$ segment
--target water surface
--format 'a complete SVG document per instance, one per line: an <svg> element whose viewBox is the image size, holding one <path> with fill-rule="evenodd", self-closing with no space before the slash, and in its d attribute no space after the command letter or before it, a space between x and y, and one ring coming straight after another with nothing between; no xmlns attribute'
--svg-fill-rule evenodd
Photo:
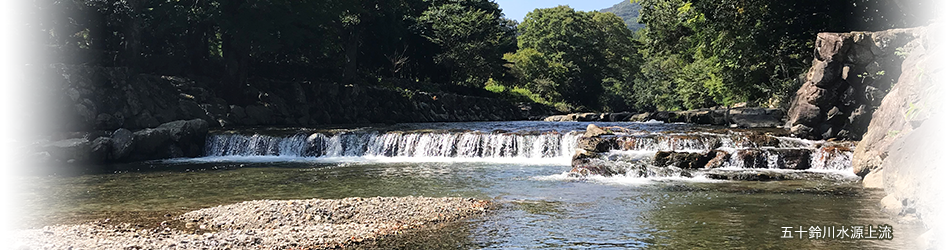
<svg viewBox="0 0 950 250"><path fill-rule="evenodd" d="M832 179L759 182L718 181L698 178L573 177L565 173L570 171L570 156L565 154L486 157L390 157L377 155L317 157L248 154L220 156L119 165L121 172L67 176L26 177L28 192L25 196L30 216L24 217L24 225L36 226L52 223L70 223L107 218L125 219L145 224L155 224L186 211L212 206L259 199L293 199L392 196L471 197L494 200L497 210L467 220L384 240L366 248L536 248L553 249L576 248L760 249L771 248L787 249L810 248L835 249L913 249L913 239L923 231L912 225L901 224L879 211L880 191L862 189L859 182ZM889 241L838 239L798 239L798 233L791 239L782 239L784 227L834 227L884 224L894 226L894 239ZM463 126L467 134L474 130L491 135L536 130L540 123L491 124L475 123ZM549 123L558 125L538 129L544 132L568 133L582 130L586 123ZM409 124L396 131L414 131L422 129L450 130L453 124ZM656 132L669 131L657 124L634 124ZM487 130L493 127L503 127L505 131ZM370 132L395 131L389 128Z"/></svg>

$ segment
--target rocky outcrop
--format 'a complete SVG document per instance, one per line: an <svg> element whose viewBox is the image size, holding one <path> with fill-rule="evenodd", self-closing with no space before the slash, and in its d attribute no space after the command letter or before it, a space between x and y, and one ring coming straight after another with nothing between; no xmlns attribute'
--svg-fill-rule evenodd
<svg viewBox="0 0 950 250"><path fill-rule="evenodd" d="M950 107L945 100L950 92L945 84L948 78L946 57L950 55L945 41L939 41L937 35L947 28L937 25L916 29L919 38L908 45L908 54L901 66L903 72L894 86L881 102L880 107L875 110L862 140L857 144L852 163L854 173L864 177L864 186L870 188L883 188L886 195L881 201L882 209L888 213L923 222L932 231L924 235L947 235L947 227L939 223L946 220L946 214L940 212L947 204L945 178L950 171L947 167L948 158L944 145L949 138L945 126L950 119L945 111ZM923 240L928 242L942 239L930 238Z"/></svg>
<svg viewBox="0 0 950 250"><path fill-rule="evenodd" d="M871 115L881 104L885 95L889 92L903 72L901 64L910 48L918 45L922 29L899 29L876 32L822 33L818 34L812 66L805 77L805 82L793 98L788 114L786 126L796 136L812 139L832 139L861 140L871 119Z"/></svg>
<svg viewBox="0 0 950 250"><path fill-rule="evenodd" d="M572 174L580 176L597 175L606 176L621 175L645 177L668 177L704 175L709 174L709 178L753 180L784 180L786 175L779 173L756 171L729 174L709 171L723 168L734 170L806 170L810 169L829 170L847 170L850 166L853 143L847 142L828 142L800 140L773 134L764 129L734 130L721 134L708 131L673 133L652 133L615 127L602 128L590 123L585 134L578 140L577 151L572 160Z"/></svg>
<svg viewBox="0 0 950 250"><path fill-rule="evenodd" d="M927 50L922 44L914 47L910 54L903 64L904 74L900 77L898 82L882 102L880 107L875 111L863 139L856 147L853 165L856 174L863 176L875 171L880 168L888 156L889 148L896 140L917 128L935 112L939 110L937 106L940 98L946 98L937 94L938 83L934 77L939 71L939 65L934 57L928 55Z"/></svg>
<svg viewBox="0 0 950 250"><path fill-rule="evenodd" d="M495 120L520 120L545 113L544 109L530 105L519 106L500 99L452 94L389 89L378 87L317 82L281 82L259 79L252 80L242 91L249 103L227 103L209 84L210 80L134 73L124 68L116 68L68 65L51 65L46 70L49 75L60 76L58 88L52 91L60 94L56 111L64 122L57 131L113 131L119 128L134 129L153 128L161 124L177 120L203 119L212 127L261 126L304 126L324 124L476 121Z"/></svg>
<svg viewBox="0 0 950 250"><path fill-rule="evenodd" d="M573 114L549 116L542 120L551 122L574 121L581 121L590 122L594 121L603 122L624 122L629 121L640 122L644 122L652 120L670 123L675 123L679 122L686 123L710 125L729 125L734 127L747 128L773 128L782 126L784 124L783 119L785 115L783 111L779 109L763 108L737 108L733 109L702 109L682 111L662 111L643 113L638 114L626 112L620 113L577 113Z"/></svg>
<svg viewBox="0 0 950 250"><path fill-rule="evenodd" d="M945 179L950 170L946 168L950 158L942 149L947 141L934 140L932 136L941 135L944 139L948 139L941 124L928 121L917 129L901 137L891 144L888 152L888 156L880 170L884 189L888 196L881 200L886 212L902 216L909 216L924 222L932 222L943 221L940 213L950 201L945 194L946 188Z"/></svg>

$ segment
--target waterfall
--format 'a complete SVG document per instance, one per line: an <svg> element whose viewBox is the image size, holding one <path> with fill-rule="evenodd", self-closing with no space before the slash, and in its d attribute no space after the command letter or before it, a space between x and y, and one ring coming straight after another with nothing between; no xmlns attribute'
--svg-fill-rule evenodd
<svg viewBox="0 0 950 250"><path fill-rule="evenodd" d="M205 156L277 156L300 157L426 157L470 158L551 158L570 157L574 153L580 134L575 132L567 133L520 134L510 133L448 132L396 132L378 133L343 132L329 136L319 133L284 136L225 134L212 135L207 139Z"/></svg>

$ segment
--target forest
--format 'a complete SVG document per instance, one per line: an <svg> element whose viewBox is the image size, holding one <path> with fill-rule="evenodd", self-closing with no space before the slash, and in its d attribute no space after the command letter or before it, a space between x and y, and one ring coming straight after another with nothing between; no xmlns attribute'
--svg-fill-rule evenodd
<svg viewBox="0 0 950 250"><path fill-rule="evenodd" d="M233 103L245 103L241 88L256 79L291 81L327 82L342 86L351 84L493 96L519 102L538 102L563 111L632 111L677 110L730 105L741 102L761 106L782 106L801 83L799 79L811 63L815 34L827 31L878 30L926 25L931 21L933 1L859 0L822 0L786 1L754 0L635 0L641 7L635 23L608 12L577 11L567 6L533 10L520 23L502 14L501 6L491 0L335 0L313 1L266 0L83 0L37 1L33 1L34 14L46 15L26 24L57 57L52 62L129 68L137 72L190 77L216 83L215 91Z"/></svg>

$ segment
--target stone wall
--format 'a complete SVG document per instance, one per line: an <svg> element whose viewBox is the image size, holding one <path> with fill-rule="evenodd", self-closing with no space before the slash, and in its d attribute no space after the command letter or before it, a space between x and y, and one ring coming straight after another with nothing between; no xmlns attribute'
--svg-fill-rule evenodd
<svg viewBox="0 0 950 250"><path fill-rule="evenodd" d="M522 120L546 110L532 105L518 105L499 99L452 94L405 91L376 87L309 82L279 82L255 79L243 91L251 103L242 105L230 104L218 96L210 85L210 80L134 73L125 68L112 68L62 64L43 67L44 76L54 82L47 91L49 112L53 113L47 133L33 139L32 146L27 150L37 165L55 168L37 170L57 172L81 170L110 170L104 164L199 156L203 153L206 136L209 129L258 126L299 127L329 124L358 124L414 122L442 122L508 120Z"/></svg>
<svg viewBox="0 0 950 250"><path fill-rule="evenodd" d="M353 85L342 86L338 84L314 82L277 82L259 79L253 80L243 92L252 100L249 104L237 105L228 103L217 95L207 79L190 79L181 77L135 74L124 68L112 68L64 65L51 65L48 70L52 75L61 75L61 89L53 91L63 93L54 108L62 125L56 130L63 131L112 131L119 128L136 129L151 128L167 122L199 118L206 121L213 127L270 126L305 126L327 124L476 121L491 120L515 120L526 119L528 114L516 105L499 99L451 94L408 91Z"/></svg>
<svg viewBox="0 0 950 250"><path fill-rule="evenodd" d="M911 48L918 44L922 28L898 29L876 32L822 33L818 34L812 67L805 77L805 83L797 92L791 104L786 125L795 136L812 139L832 139L861 140L871 119L871 114L880 106L883 99L897 81L902 72L901 64Z"/></svg>

